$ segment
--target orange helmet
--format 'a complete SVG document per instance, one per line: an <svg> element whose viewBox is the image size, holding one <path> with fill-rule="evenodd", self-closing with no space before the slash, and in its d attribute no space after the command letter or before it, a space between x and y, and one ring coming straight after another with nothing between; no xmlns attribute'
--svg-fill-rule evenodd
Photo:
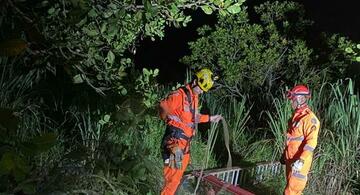
<svg viewBox="0 0 360 195"><path fill-rule="evenodd" d="M310 98L311 96L310 90L304 85L296 85L296 86L292 88L292 89L287 92L287 95L288 99L292 99L296 96L299 95L303 95L307 97L305 98Z"/></svg>

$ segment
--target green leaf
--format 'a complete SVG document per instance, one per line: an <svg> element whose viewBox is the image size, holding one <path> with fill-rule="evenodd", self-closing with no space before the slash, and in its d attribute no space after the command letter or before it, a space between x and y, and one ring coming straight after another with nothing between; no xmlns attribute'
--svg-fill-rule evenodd
<svg viewBox="0 0 360 195"><path fill-rule="evenodd" d="M204 12L204 13L209 15L213 13L213 11L211 7L207 5L203 5L205 6L201 6L201 8Z"/></svg>
<svg viewBox="0 0 360 195"><path fill-rule="evenodd" d="M358 56L357 58L356 56L356 61L359 62L360 62L360 56Z"/></svg>
<svg viewBox="0 0 360 195"><path fill-rule="evenodd" d="M213 0L214 5L218 6L219 8L223 3L223 1L219 0Z"/></svg>
<svg viewBox="0 0 360 195"><path fill-rule="evenodd" d="M143 16L143 12L141 11L137 11L136 15L135 13L135 17L137 20L141 20Z"/></svg>
<svg viewBox="0 0 360 195"><path fill-rule="evenodd" d="M188 23L188 22L192 21L192 20L191 16L186 16L185 21L184 19L184 24Z"/></svg>
<svg viewBox="0 0 360 195"><path fill-rule="evenodd" d="M143 68L143 74L146 75L150 75L150 71L145 68Z"/></svg>
<svg viewBox="0 0 360 195"><path fill-rule="evenodd" d="M227 14L227 12L222 9L221 10L220 8L219 13L221 16L226 16Z"/></svg>
<svg viewBox="0 0 360 195"><path fill-rule="evenodd" d="M75 25L78 27L80 27L84 25L87 21L87 17L85 17L85 18L80 21L80 22Z"/></svg>
<svg viewBox="0 0 360 195"><path fill-rule="evenodd" d="M120 92L121 95L126 95L127 94L127 90L124 88L122 88Z"/></svg>
<svg viewBox="0 0 360 195"><path fill-rule="evenodd" d="M11 151L9 152L4 153L0 161L0 176L3 175L9 174L15 167L14 156L12 152Z"/></svg>
<svg viewBox="0 0 360 195"><path fill-rule="evenodd" d="M356 48L357 46L357 49L360 49L360 44L357 44Z"/></svg>
<svg viewBox="0 0 360 195"><path fill-rule="evenodd" d="M112 16L113 15L113 11L111 10L109 10L105 12L104 11L103 16L104 18L108 18Z"/></svg>
<svg viewBox="0 0 360 195"><path fill-rule="evenodd" d="M51 7L53 8L51 8L48 10L48 14L52 15L55 11L55 8Z"/></svg>
<svg viewBox="0 0 360 195"><path fill-rule="evenodd" d="M349 47L348 46L345 50L346 53L353 53L353 49Z"/></svg>
<svg viewBox="0 0 360 195"><path fill-rule="evenodd" d="M173 4L172 2L171 7L171 12L175 13L179 12L179 10L174 2Z"/></svg>
<svg viewBox="0 0 360 195"><path fill-rule="evenodd" d="M236 4L229 6L227 9L228 12L234 14L239 13L241 10L240 6L237 2Z"/></svg>
<svg viewBox="0 0 360 195"><path fill-rule="evenodd" d="M225 0L224 7L225 8L229 7L232 3L232 0Z"/></svg>
<svg viewBox="0 0 360 195"><path fill-rule="evenodd" d="M89 18L90 17L94 17L93 18L97 16L98 16L98 15L95 9L91 9L88 13Z"/></svg>
<svg viewBox="0 0 360 195"><path fill-rule="evenodd" d="M153 74L154 77L158 75L159 73L159 69L156 68L154 71L154 76Z"/></svg>
<svg viewBox="0 0 360 195"><path fill-rule="evenodd" d="M177 22L181 22L184 21L185 17L180 17L176 19Z"/></svg>
<svg viewBox="0 0 360 195"><path fill-rule="evenodd" d="M107 27L107 23L104 22L101 27L101 28L100 32L103 33L106 31Z"/></svg>
<svg viewBox="0 0 360 195"><path fill-rule="evenodd" d="M83 74L78 74L74 76L73 79L73 83L76 84L83 83L84 82L83 78Z"/></svg>
<svg viewBox="0 0 360 195"><path fill-rule="evenodd" d="M107 122L109 122L110 118L110 115L105 115L104 117L104 121Z"/></svg>
<svg viewBox="0 0 360 195"><path fill-rule="evenodd" d="M107 6L110 8L114 10L118 9L117 8L117 5L113 3L111 3Z"/></svg>
<svg viewBox="0 0 360 195"><path fill-rule="evenodd" d="M93 29L89 29L85 27L82 29L88 36L89 36L93 37L97 35L98 35L98 34L97 30Z"/></svg>
<svg viewBox="0 0 360 195"><path fill-rule="evenodd" d="M111 64L113 64L115 59L115 55L114 54L110 49L107 55L107 62Z"/></svg>

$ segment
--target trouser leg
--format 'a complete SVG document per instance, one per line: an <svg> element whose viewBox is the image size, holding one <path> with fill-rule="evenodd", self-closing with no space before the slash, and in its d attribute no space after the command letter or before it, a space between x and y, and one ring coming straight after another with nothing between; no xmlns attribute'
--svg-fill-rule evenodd
<svg viewBox="0 0 360 195"><path fill-rule="evenodd" d="M182 168L180 169L172 168L169 166L165 166L163 170L164 176L164 186L161 192L161 195L174 195L179 185L182 178L183 174L187 167L190 159L190 155L189 154L185 154L183 159L182 162Z"/></svg>

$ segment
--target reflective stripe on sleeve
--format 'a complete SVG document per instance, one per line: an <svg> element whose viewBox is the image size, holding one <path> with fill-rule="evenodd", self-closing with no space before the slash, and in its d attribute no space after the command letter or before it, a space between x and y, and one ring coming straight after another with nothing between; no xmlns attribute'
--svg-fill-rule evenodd
<svg viewBox="0 0 360 195"><path fill-rule="evenodd" d="M178 116L174 115L168 115L167 118L171 120L173 120L177 122L183 122L181 120Z"/></svg>
<svg viewBox="0 0 360 195"><path fill-rule="evenodd" d="M303 141L304 140L304 136L299 136L301 137L289 137L288 136L287 141Z"/></svg>
<svg viewBox="0 0 360 195"><path fill-rule="evenodd" d="M312 152L313 152L315 148L307 144L304 146L304 150L306 150Z"/></svg>
<svg viewBox="0 0 360 195"><path fill-rule="evenodd" d="M291 174L294 175L292 176L302 179L307 179L307 176L297 172L295 172Z"/></svg>

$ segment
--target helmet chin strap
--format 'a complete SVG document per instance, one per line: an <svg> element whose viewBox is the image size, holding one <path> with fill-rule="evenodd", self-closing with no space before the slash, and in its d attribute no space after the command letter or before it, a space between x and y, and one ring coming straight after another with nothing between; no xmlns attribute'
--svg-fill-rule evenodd
<svg viewBox="0 0 360 195"><path fill-rule="evenodd" d="M200 94L201 91L198 91L199 90L202 90L199 85L195 82L194 81L191 85L191 88L193 89L191 89L193 93ZM197 89L195 88L198 88L198 90Z"/></svg>
<svg viewBox="0 0 360 195"><path fill-rule="evenodd" d="M302 101L304 102L302 104L297 98L296 100L296 108L298 109L304 107L306 105L306 101Z"/></svg>

